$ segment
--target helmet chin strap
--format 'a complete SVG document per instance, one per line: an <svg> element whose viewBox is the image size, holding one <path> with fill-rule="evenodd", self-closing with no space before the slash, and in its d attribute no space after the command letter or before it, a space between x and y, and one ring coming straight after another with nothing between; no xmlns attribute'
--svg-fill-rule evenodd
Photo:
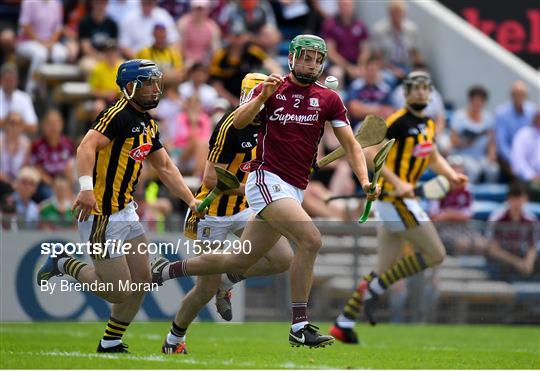
<svg viewBox="0 0 540 371"><path fill-rule="evenodd" d="M315 76L306 76L297 74L295 70L293 69L292 68L292 72L296 79L301 83L306 84L310 84L315 82L316 80L317 82L317 77Z"/></svg>
<svg viewBox="0 0 540 371"><path fill-rule="evenodd" d="M122 90L122 92L127 100L131 100L141 107L146 110L149 110L154 108L157 107L158 103L159 103L159 99L155 101L147 103L143 103L138 100L134 97L137 86L139 82L140 81L135 81L133 87L131 94L128 94L126 89L125 86Z"/></svg>

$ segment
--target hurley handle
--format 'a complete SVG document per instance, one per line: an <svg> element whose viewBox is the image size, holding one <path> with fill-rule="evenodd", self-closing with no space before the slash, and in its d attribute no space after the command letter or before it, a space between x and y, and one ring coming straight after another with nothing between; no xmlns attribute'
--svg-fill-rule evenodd
<svg viewBox="0 0 540 371"><path fill-rule="evenodd" d="M198 205L197 210L199 212L201 212L207 208L218 195L215 191L216 190L212 190L205 198L202 202L202 203Z"/></svg>
<svg viewBox="0 0 540 371"><path fill-rule="evenodd" d="M359 220L359 223L365 223L367 220L369 216L371 208L372 202L371 200L367 200L364 209L364 211Z"/></svg>

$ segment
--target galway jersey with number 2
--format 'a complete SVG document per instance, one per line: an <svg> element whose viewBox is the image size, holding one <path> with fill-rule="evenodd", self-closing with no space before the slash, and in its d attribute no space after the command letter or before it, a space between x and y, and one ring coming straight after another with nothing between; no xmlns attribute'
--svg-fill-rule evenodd
<svg viewBox="0 0 540 371"><path fill-rule="evenodd" d="M321 84L315 83L305 87L300 86L291 81L288 75L284 82L271 97L267 99L259 114L261 124L257 141L256 159L250 163L250 170L266 170L275 174L288 183L301 189L306 189L311 168L316 159L318 145L323 134L325 122L328 121L335 127L350 125L347 116L347 111L340 97L335 92ZM262 83L251 91L250 101L262 92Z"/></svg>

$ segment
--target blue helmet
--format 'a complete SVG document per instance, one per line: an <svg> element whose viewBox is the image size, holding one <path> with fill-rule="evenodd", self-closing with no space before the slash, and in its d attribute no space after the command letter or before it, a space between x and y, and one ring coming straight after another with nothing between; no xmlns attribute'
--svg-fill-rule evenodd
<svg viewBox="0 0 540 371"><path fill-rule="evenodd" d="M140 101L140 99L136 99L135 102L145 109L150 109L156 107L162 94L162 73L153 61L144 59L134 59L123 62L119 67L117 73L116 82L125 96L129 100L134 98L136 89L141 88L147 80L151 80L157 84L158 84L158 93L146 94L146 96L150 96L150 99L144 102ZM134 84L132 92L129 95L126 90L127 84L131 82Z"/></svg>

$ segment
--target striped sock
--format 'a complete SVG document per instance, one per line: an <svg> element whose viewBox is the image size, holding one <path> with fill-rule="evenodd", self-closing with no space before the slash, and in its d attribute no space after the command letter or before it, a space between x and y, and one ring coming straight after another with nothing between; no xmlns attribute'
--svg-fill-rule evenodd
<svg viewBox="0 0 540 371"><path fill-rule="evenodd" d="M179 344L185 340L185 337L187 329L186 328L182 328L176 325L174 321L173 320L171 328L167 336L167 342L170 344Z"/></svg>
<svg viewBox="0 0 540 371"><path fill-rule="evenodd" d="M58 261L58 267L61 273L67 274L78 280L78 276L81 271L87 264L76 259L71 257L67 258L60 258Z"/></svg>
<svg viewBox="0 0 540 371"><path fill-rule="evenodd" d="M354 324L360 312L364 293L369 282L363 279L361 280L356 289L348 300L343 309L342 314L338 319L342 322L347 322L347 319ZM341 327L345 326L340 325Z"/></svg>
<svg viewBox="0 0 540 371"><path fill-rule="evenodd" d="M401 259L395 264L383 273L379 278L379 282L384 289L389 287L400 279L414 275L426 269L427 265L421 253L419 251L413 255L407 256Z"/></svg>
<svg viewBox="0 0 540 371"><path fill-rule="evenodd" d="M166 266L163 270L163 278L165 279L169 279L188 276L187 269L187 260L180 260L170 264L169 263L168 270Z"/></svg>
<svg viewBox="0 0 540 371"><path fill-rule="evenodd" d="M105 348L115 346L121 343L122 338L129 325L129 323L122 322L117 320L112 317L110 317L106 327L105 332L101 341L101 345Z"/></svg>

